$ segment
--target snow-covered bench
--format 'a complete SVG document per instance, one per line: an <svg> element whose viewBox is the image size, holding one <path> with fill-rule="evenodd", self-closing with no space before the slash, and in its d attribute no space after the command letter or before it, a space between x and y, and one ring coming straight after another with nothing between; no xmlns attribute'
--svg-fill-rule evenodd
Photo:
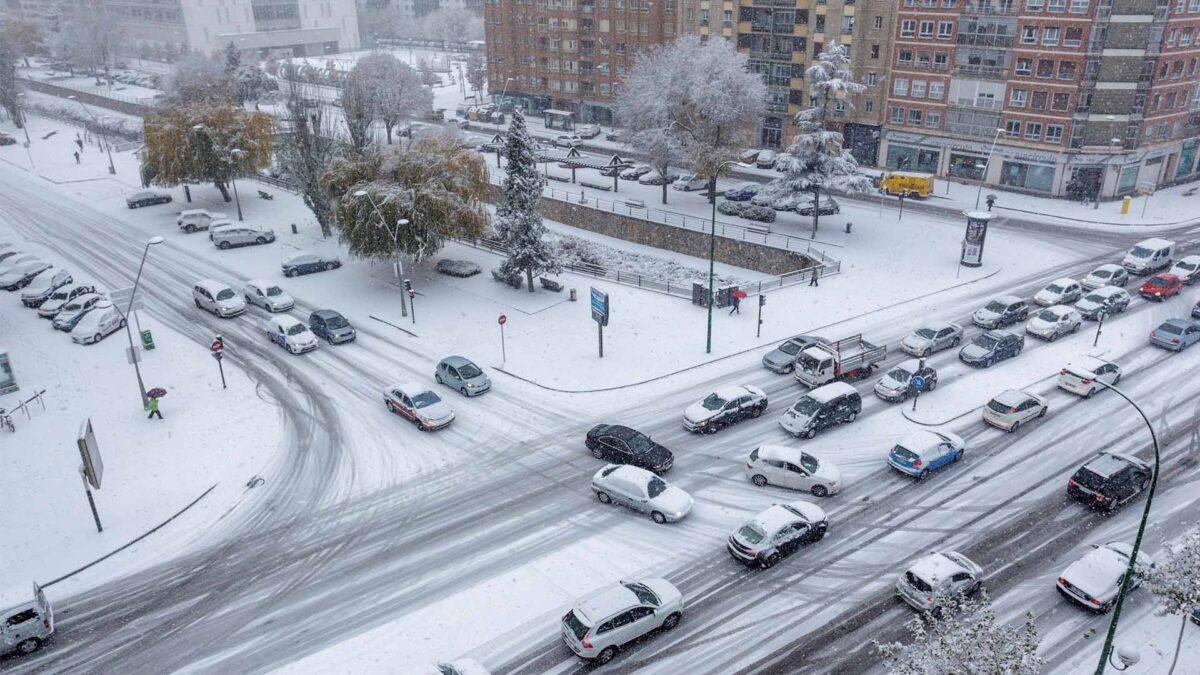
<svg viewBox="0 0 1200 675"><path fill-rule="evenodd" d="M544 277L539 277L540 284L544 289L556 292L561 292L563 289L563 285L557 281Z"/></svg>
<svg viewBox="0 0 1200 675"><path fill-rule="evenodd" d="M554 173L547 172L545 175L548 179L566 183L572 182L569 176L565 176Z"/></svg>
<svg viewBox="0 0 1200 675"><path fill-rule="evenodd" d="M642 209L646 208L644 200L638 199L634 199L624 199L623 202L626 205L633 208L638 208Z"/></svg>
<svg viewBox="0 0 1200 675"><path fill-rule="evenodd" d="M612 191L612 186L608 184L603 184L590 182L581 180L579 183L581 186L593 189L608 191Z"/></svg>

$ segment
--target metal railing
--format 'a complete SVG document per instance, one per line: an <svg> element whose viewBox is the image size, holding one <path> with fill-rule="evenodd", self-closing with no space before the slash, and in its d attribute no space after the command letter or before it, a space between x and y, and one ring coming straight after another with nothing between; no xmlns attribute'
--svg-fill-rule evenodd
<svg viewBox="0 0 1200 675"><path fill-rule="evenodd" d="M116 93L104 86L87 86L77 83L69 83L53 78L46 78L44 82L51 85L121 102L150 107L154 107L157 103L156 99L149 97L141 97Z"/></svg>

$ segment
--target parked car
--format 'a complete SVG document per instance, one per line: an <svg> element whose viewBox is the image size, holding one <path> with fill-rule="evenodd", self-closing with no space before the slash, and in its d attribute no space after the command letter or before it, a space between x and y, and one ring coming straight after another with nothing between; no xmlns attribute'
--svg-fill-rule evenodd
<svg viewBox="0 0 1200 675"><path fill-rule="evenodd" d="M18 142L10 135L4 133L0 133L0 146L14 145Z"/></svg>
<svg viewBox="0 0 1200 675"><path fill-rule="evenodd" d="M573 134L568 134L566 135L560 135L556 136L553 142L556 147L562 147L573 148L583 144L583 140L580 136Z"/></svg>
<svg viewBox="0 0 1200 675"><path fill-rule="evenodd" d="M723 194L725 200L738 202L743 201L750 201L758 192L763 186L755 183L744 183L726 190Z"/></svg>
<svg viewBox="0 0 1200 675"><path fill-rule="evenodd" d="M246 311L247 306L243 299L228 285L211 279L205 279L195 283L193 289L193 300L197 308L211 312L221 318L228 318L239 315Z"/></svg>
<svg viewBox="0 0 1200 675"><path fill-rule="evenodd" d="M896 580L896 593L905 602L917 610L928 611L937 608L943 598L954 596L973 594L981 588L983 572L981 567L957 551L942 551L932 553L918 560Z"/></svg>
<svg viewBox="0 0 1200 675"><path fill-rule="evenodd" d="M718 206L718 212L727 215L742 217L751 220L770 223L776 221L776 212L769 207L765 207L733 201L722 201Z"/></svg>
<svg viewBox="0 0 1200 675"><path fill-rule="evenodd" d="M826 195L820 195L818 212L822 215L830 215L840 213L840 206L836 200ZM798 200L795 210L798 214L805 216L809 216L813 214L815 202L811 195L802 195Z"/></svg>
<svg viewBox="0 0 1200 675"><path fill-rule="evenodd" d="M243 286L243 298L247 304L259 306L270 312L282 312L294 308L295 304L294 299L277 285L270 281L258 279L252 279Z"/></svg>
<svg viewBox="0 0 1200 675"><path fill-rule="evenodd" d="M745 470L746 474L756 486L762 487L769 484L792 489L808 491L815 497L821 498L838 493L841 487L841 477L840 468L830 462L818 458L799 449L785 446L764 444L754 449L749 455Z"/></svg>
<svg viewBox="0 0 1200 675"><path fill-rule="evenodd" d="M35 255L26 253L14 252L14 254L7 257L0 261L0 276L5 275L23 265L41 260Z"/></svg>
<svg viewBox="0 0 1200 675"><path fill-rule="evenodd" d="M963 457L965 450L965 439L953 433L928 430L920 430L908 435L889 450L888 463L895 470L918 479L924 479L931 472L958 461Z"/></svg>
<svg viewBox="0 0 1200 675"><path fill-rule="evenodd" d="M1179 278L1181 282L1187 285L1191 285L1200 279L1200 255L1191 255L1185 257L1178 261L1170 268L1169 273Z"/></svg>
<svg viewBox="0 0 1200 675"><path fill-rule="evenodd" d="M604 504L615 503L650 515L651 519L657 523L678 522L689 513L693 505L693 498L680 488L670 485L653 472L627 464L607 464L592 477L591 488L600 502Z"/></svg>
<svg viewBox="0 0 1200 675"><path fill-rule="evenodd" d="M752 519L739 526L727 539L727 549L736 560L745 564L769 568L774 566L783 558L795 552L803 545L821 540L828 530L828 517L825 511L817 505L802 500L784 504L776 504L759 513Z"/></svg>
<svg viewBox="0 0 1200 675"><path fill-rule="evenodd" d="M777 211L794 211L803 201L803 195L795 193L772 194L768 195L763 192L760 192L751 199L751 203L756 206L767 207Z"/></svg>
<svg viewBox="0 0 1200 675"><path fill-rule="evenodd" d="M98 292L77 297L64 305L54 318L52 324L55 329L67 332L72 331L82 318L98 303L105 299Z"/></svg>
<svg viewBox="0 0 1200 675"><path fill-rule="evenodd" d="M777 154L775 163L773 169L780 173L786 173L792 165L793 155L785 152L782 152Z"/></svg>
<svg viewBox="0 0 1200 675"><path fill-rule="evenodd" d="M781 343L774 349L763 356L762 365L775 373L786 374L793 371L796 357L805 347L814 342L815 337L806 335L801 335L788 339Z"/></svg>
<svg viewBox="0 0 1200 675"><path fill-rule="evenodd" d="M212 225L213 221L222 220L228 220L227 215L222 212L211 212L205 209L190 209L179 212L177 219L177 225L185 232L190 234L200 230L207 230Z"/></svg>
<svg viewBox="0 0 1200 675"><path fill-rule="evenodd" d="M1184 319L1169 319L1161 324L1150 333L1149 340L1151 344L1173 351L1181 351L1200 340L1200 322Z"/></svg>
<svg viewBox="0 0 1200 675"><path fill-rule="evenodd" d="M44 261L36 260L19 264L13 267L6 273L0 276L0 288L12 292L23 288L31 283L33 279L43 272L51 269L53 265Z"/></svg>
<svg viewBox="0 0 1200 675"><path fill-rule="evenodd" d="M957 347L963 338L964 330L962 326L954 323L942 321L927 321L919 328L904 338L900 344L901 349L912 356L921 357L927 357L936 352L949 348Z"/></svg>
<svg viewBox="0 0 1200 675"><path fill-rule="evenodd" d="M601 134L601 129L599 125L593 124L580 124L582 125L577 125L575 131L577 136L583 139L589 139L597 137Z"/></svg>
<svg viewBox="0 0 1200 675"><path fill-rule="evenodd" d="M1193 319L1200 319L1200 301L1197 301L1197 303L1193 305L1192 309L1190 314Z"/></svg>
<svg viewBox="0 0 1200 675"><path fill-rule="evenodd" d="M636 180L645 174L649 173L653 170L651 166L644 164L631 167L624 170L619 174L620 179L627 180Z"/></svg>
<svg viewBox="0 0 1200 675"><path fill-rule="evenodd" d="M1090 399L1097 391L1104 387L1099 382L1115 385L1121 380L1122 371L1118 364L1092 356L1082 356L1076 361L1068 364L1060 371L1056 386L1067 391Z"/></svg>
<svg viewBox="0 0 1200 675"><path fill-rule="evenodd" d="M9 244L0 245L0 265L13 256L22 255L21 251L11 248Z"/></svg>
<svg viewBox="0 0 1200 675"><path fill-rule="evenodd" d="M665 176L656 171L651 171L639 177L638 180L639 184L657 186L674 183L679 179L679 174L672 172L668 172Z"/></svg>
<svg viewBox="0 0 1200 675"><path fill-rule="evenodd" d="M217 248L224 250L234 247L250 245L263 245L275 241L276 237L272 229L245 224L234 224L230 224L211 227L209 237Z"/></svg>
<svg viewBox="0 0 1200 675"><path fill-rule="evenodd" d="M768 398L761 388L751 385L730 385L719 389L687 408L683 416L683 427L689 431L704 433L714 433L721 428L733 425L745 419L759 417L768 408Z"/></svg>
<svg viewBox="0 0 1200 675"><path fill-rule="evenodd" d="M491 384L490 379L478 365L466 358L459 356L450 356L441 360L435 369L435 381L456 390L461 394L468 397L478 396L490 390Z"/></svg>
<svg viewBox="0 0 1200 675"><path fill-rule="evenodd" d="M22 305L31 308L37 308L44 304L57 290L72 283L73 278L70 272L64 269L49 268L38 275L25 287L21 294Z"/></svg>
<svg viewBox="0 0 1200 675"><path fill-rule="evenodd" d="M776 160L776 154L775 150L765 149L764 150L760 150L756 158L755 164L758 168L765 169L769 169L774 167Z"/></svg>
<svg viewBox="0 0 1200 675"><path fill-rule="evenodd" d="M963 347L959 353L959 358L967 364L976 366L989 367L998 361L1017 356L1024 348L1024 337L1007 331L993 330L978 336L969 344Z"/></svg>
<svg viewBox="0 0 1200 675"><path fill-rule="evenodd" d="M1121 265L1130 273L1140 275L1152 274L1159 270L1166 269L1171 266L1175 248L1175 241L1159 238L1151 238L1134 245L1127 253Z"/></svg>
<svg viewBox="0 0 1200 675"><path fill-rule="evenodd" d="M621 142L621 136L619 132L614 130L609 132L605 133L605 140L613 142Z"/></svg>
<svg viewBox="0 0 1200 675"><path fill-rule="evenodd" d="M709 180L703 177L697 176L693 174L685 174L675 181L672 185L673 190L689 192L692 191L707 191L709 187Z"/></svg>
<svg viewBox="0 0 1200 675"><path fill-rule="evenodd" d="M318 345L318 339L303 322L289 315L277 315L263 321L262 327L269 340L294 355L305 353L316 349Z"/></svg>
<svg viewBox="0 0 1200 675"><path fill-rule="evenodd" d="M125 326L126 321L117 307L110 302L106 300L95 304L91 310L84 314L71 331L70 335L73 341L79 344L94 344Z"/></svg>
<svg viewBox="0 0 1200 675"><path fill-rule="evenodd" d="M1139 294L1146 299L1160 301L1179 294L1183 285L1180 278L1171 274L1162 273L1152 276L1139 287Z"/></svg>
<svg viewBox="0 0 1200 675"><path fill-rule="evenodd" d="M908 359L896 365L883 376L874 386L874 391L877 396L886 401L897 402L906 400L917 391L924 393L935 389L937 385L937 373L935 369L927 365L922 366L920 360L914 359ZM919 388L913 385L913 378L918 376L923 379Z"/></svg>
<svg viewBox="0 0 1200 675"><path fill-rule="evenodd" d="M1027 391L1009 389L993 397L982 409L982 419L986 423L1011 433L1017 432L1022 422L1044 417L1048 410L1048 403L1045 398Z"/></svg>
<svg viewBox="0 0 1200 675"><path fill-rule="evenodd" d="M309 328L317 336L324 339L331 345L349 342L356 339L356 331L344 316L333 310L324 309L315 311L309 315Z"/></svg>
<svg viewBox="0 0 1200 675"><path fill-rule="evenodd" d="M1114 511L1121 505L1131 500L1149 487L1153 471L1149 464L1133 456L1110 452L1100 452L1074 473L1068 482L1068 495L1109 511Z"/></svg>
<svg viewBox="0 0 1200 675"><path fill-rule="evenodd" d="M392 386L385 390L384 395L385 406L389 411L400 415L413 423L422 431L438 430L447 426L455 420L455 414L445 402L426 386L413 382Z"/></svg>
<svg viewBox="0 0 1200 675"><path fill-rule="evenodd" d="M562 618L561 634L565 643L579 657L601 664L610 662L621 646L661 629L671 630L681 621L684 606L681 592L665 579L653 578L640 581L624 581L595 592L579 600Z"/></svg>
<svg viewBox="0 0 1200 675"><path fill-rule="evenodd" d="M11 653L26 655L36 652L55 631L55 619L53 609L42 589L37 583L32 583L32 594L28 595L22 591L6 588L4 592L0 592L0 657Z"/></svg>
<svg viewBox="0 0 1200 675"><path fill-rule="evenodd" d="M78 297L98 292L93 284L79 283L81 284L70 284L56 289L38 308L38 315L43 318L51 319L59 313L65 304Z"/></svg>
<svg viewBox="0 0 1200 675"><path fill-rule="evenodd" d="M309 252L300 252L284 258L281 264L282 270L285 276L290 277L317 272L334 270L341 266L340 260L335 257L329 257Z"/></svg>
<svg viewBox="0 0 1200 675"><path fill-rule="evenodd" d="M1082 287L1080 283L1070 278L1060 278L1052 282L1034 296L1034 300L1038 305L1049 306L1072 303L1078 300L1082 294Z"/></svg>
<svg viewBox="0 0 1200 675"><path fill-rule="evenodd" d="M972 315L972 322L979 327L987 329L997 328L1027 320L1029 308L1025 301L1015 296L1009 295L996 297Z"/></svg>
<svg viewBox="0 0 1200 675"><path fill-rule="evenodd" d="M170 203L174 200L171 195L167 193L151 191L142 191L129 196L126 200L127 208L132 209L159 204Z"/></svg>
<svg viewBox="0 0 1200 675"><path fill-rule="evenodd" d="M747 149L739 153L738 160L740 164L754 164L757 160L760 151L756 149Z"/></svg>
<svg viewBox="0 0 1200 675"><path fill-rule="evenodd" d="M1026 333L1048 341L1054 341L1061 337L1078 331L1082 324L1082 315L1073 308L1065 305L1055 305L1039 311L1027 324L1025 329Z"/></svg>
<svg viewBox="0 0 1200 675"><path fill-rule="evenodd" d="M784 430L797 437L814 438L819 431L841 423L854 422L862 407L861 395L851 385L839 381L824 385L812 390L800 398L784 412L779 421Z"/></svg>
<svg viewBox="0 0 1200 675"><path fill-rule="evenodd" d="M1098 613L1106 613L1111 610L1122 585L1133 553L1133 546L1122 542L1111 542L1103 545L1092 545L1092 550L1068 567L1057 580L1056 587L1060 594L1070 601ZM1155 564L1154 558L1139 549L1137 560L1138 568L1144 570L1153 568ZM1129 591L1137 588L1141 584L1142 574L1135 574L1130 581Z"/></svg>
<svg viewBox="0 0 1200 675"><path fill-rule="evenodd" d="M1123 312L1128 306L1131 300L1129 293L1124 289L1117 286L1104 286L1090 292L1075 304L1076 309L1084 319L1097 320L1101 314L1109 316Z"/></svg>
<svg viewBox="0 0 1200 675"><path fill-rule="evenodd" d="M587 432L585 439L585 445L597 459L637 466L661 474L673 467L674 457L671 451L655 442L648 436L642 433L621 425L598 424Z"/></svg>
<svg viewBox="0 0 1200 675"><path fill-rule="evenodd" d="M1116 286L1123 287L1129 280L1128 272L1120 265L1112 264L1103 264L1081 279L1081 286L1086 290L1094 290L1101 287Z"/></svg>

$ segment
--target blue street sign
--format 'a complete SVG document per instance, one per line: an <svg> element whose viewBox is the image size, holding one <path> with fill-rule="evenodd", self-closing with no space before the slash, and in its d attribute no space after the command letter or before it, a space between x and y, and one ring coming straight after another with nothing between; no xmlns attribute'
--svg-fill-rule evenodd
<svg viewBox="0 0 1200 675"><path fill-rule="evenodd" d="M608 324L610 310L608 294L593 287L591 287L590 302L592 318L603 327Z"/></svg>
<svg viewBox="0 0 1200 675"><path fill-rule="evenodd" d="M926 383L925 378L921 376L915 376L911 378L910 383L913 389L919 390L923 389Z"/></svg>

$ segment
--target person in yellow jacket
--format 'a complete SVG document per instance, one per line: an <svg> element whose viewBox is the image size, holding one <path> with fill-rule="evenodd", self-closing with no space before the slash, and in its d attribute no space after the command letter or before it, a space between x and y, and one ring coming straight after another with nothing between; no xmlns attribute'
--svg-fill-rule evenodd
<svg viewBox="0 0 1200 675"><path fill-rule="evenodd" d="M154 397L150 397L146 405L146 410L149 411L148 419L154 418L156 415L161 421L162 415L159 409L159 404L158 399Z"/></svg>

